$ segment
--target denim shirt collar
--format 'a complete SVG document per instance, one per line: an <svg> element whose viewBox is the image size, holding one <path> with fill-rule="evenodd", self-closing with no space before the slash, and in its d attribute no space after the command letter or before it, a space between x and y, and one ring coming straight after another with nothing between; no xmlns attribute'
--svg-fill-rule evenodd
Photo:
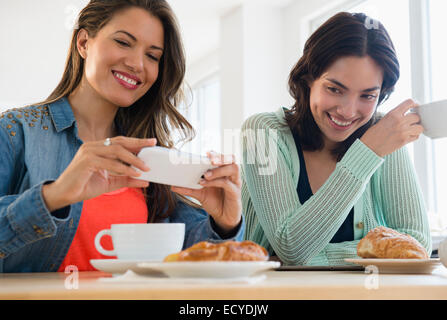
<svg viewBox="0 0 447 320"><path fill-rule="evenodd" d="M48 105L50 115L55 126L55 128L58 133L62 131L71 127L76 121L74 116L73 111L67 97L64 97ZM126 135L126 131L119 125L115 118L115 124L117 131L118 135Z"/></svg>
<svg viewBox="0 0 447 320"><path fill-rule="evenodd" d="M71 127L76 121L70 104L66 96L48 105L50 115L54 124L56 131L59 132Z"/></svg>

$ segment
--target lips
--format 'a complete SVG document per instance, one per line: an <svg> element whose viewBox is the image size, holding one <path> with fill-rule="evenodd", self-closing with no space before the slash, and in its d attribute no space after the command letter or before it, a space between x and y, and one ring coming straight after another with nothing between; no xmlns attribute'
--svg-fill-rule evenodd
<svg viewBox="0 0 447 320"><path fill-rule="evenodd" d="M139 78L133 75L124 72L112 70L112 73L115 79L124 87L128 89L134 90L137 89L142 82Z"/></svg>
<svg viewBox="0 0 447 320"><path fill-rule="evenodd" d="M345 130L350 128L356 120L350 121L342 120L334 117L328 113L327 113L329 120L329 121L333 127L334 127L337 129Z"/></svg>

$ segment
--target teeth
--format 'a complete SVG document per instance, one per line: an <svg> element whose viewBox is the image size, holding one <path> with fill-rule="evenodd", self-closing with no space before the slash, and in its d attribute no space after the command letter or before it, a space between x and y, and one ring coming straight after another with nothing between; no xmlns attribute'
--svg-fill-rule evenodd
<svg viewBox="0 0 447 320"><path fill-rule="evenodd" d="M352 124L352 122L341 122L335 119L330 115L329 115L331 120L335 123L340 126L344 126L344 127L348 126Z"/></svg>
<svg viewBox="0 0 447 320"><path fill-rule="evenodd" d="M132 85L137 85L137 82L135 80L131 79L128 78L120 74L115 72L114 75L118 78Z"/></svg>

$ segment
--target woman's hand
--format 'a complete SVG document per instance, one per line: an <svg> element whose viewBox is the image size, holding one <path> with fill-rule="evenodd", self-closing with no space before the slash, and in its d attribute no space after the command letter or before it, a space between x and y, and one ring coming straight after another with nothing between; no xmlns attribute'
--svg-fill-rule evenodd
<svg viewBox="0 0 447 320"><path fill-rule="evenodd" d="M110 138L111 144L107 146L104 141L86 142L81 146L69 165L56 181L50 184L43 186L43 197L49 210L52 211L59 209L71 204L96 197L102 194L126 187L139 188L146 188L149 182L135 179L135 177L139 177L141 174L131 167L131 165L143 171L149 171L142 160L135 155L144 147L156 146L156 139L142 139L123 137Z"/></svg>
<svg viewBox="0 0 447 320"><path fill-rule="evenodd" d="M171 190L177 193L195 198L201 203L204 210L211 215L216 223L225 233L229 232L233 229L240 223L242 211L241 194L241 181L239 169L234 156L228 157L210 151L207 155L210 159L212 164L219 167L211 170L204 175L204 179L200 183L204 188L198 190L194 189L176 187L172 187Z"/></svg>
<svg viewBox="0 0 447 320"><path fill-rule="evenodd" d="M420 119L419 115L415 113L408 113L409 110L419 106L412 100L410 99L405 101L385 115L384 117L373 126L368 129L360 139L365 144L379 156L383 157L411 142L417 140L424 129L419 123Z"/></svg>

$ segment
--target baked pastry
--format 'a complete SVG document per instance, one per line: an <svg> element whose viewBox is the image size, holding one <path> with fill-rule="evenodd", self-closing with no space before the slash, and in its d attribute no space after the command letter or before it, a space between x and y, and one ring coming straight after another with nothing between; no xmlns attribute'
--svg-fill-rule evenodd
<svg viewBox="0 0 447 320"><path fill-rule="evenodd" d="M362 239L360 241L357 246L357 256L364 258L379 258L402 259L429 259L429 256L423 246L415 239L409 235L400 233L390 228L381 226L369 231L367 235Z"/></svg>
<svg viewBox="0 0 447 320"><path fill-rule="evenodd" d="M246 241L241 242L231 241L227 241L219 243L213 243L205 241L196 244L182 251L167 256L164 260L164 262L193 261L266 261L269 257L267 250L263 247L251 241Z"/></svg>

